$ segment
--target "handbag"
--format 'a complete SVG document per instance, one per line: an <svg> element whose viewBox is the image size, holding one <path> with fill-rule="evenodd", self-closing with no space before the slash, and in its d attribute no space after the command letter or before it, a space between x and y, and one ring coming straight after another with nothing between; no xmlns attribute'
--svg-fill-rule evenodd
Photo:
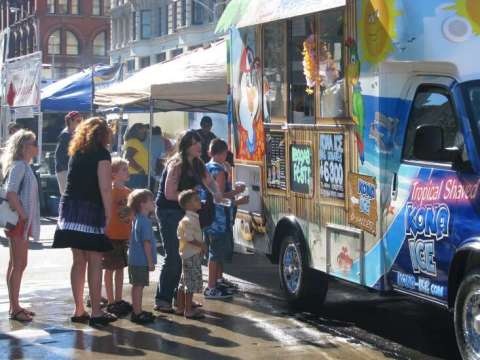
<svg viewBox="0 0 480 360"><path fill-rule="evenodd" d="M17 224L19 220L18 213L13 209L11 207L7 199L7 192L5 186L6 181L10 175L8 173L3 180L1 184L0 193L0 228L3 228L7 230L12 230ZM20 183L19 187L18 194L20 194L23 188L24 178L25 180L25 174Z"/></svg>

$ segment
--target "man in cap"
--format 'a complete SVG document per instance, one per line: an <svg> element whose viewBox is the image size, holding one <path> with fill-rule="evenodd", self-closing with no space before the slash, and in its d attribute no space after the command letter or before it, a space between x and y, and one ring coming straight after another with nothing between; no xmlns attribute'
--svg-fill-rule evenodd
<svg viewBox="0 0 480 360"><path fill-rule="evenodd" d="M210 161L210 157L208 153L209 149L210 142L217 137L211 130L213 125L211 117L207 116L203 116L200 122L200 127L197 131L201 139L202 145L202 152L201 159L206 163Z"/></svg>
<svg viewBox="0 0 480 360"><path fill-rule="evenodd" d="M70 111L65 117L65 127L60 134L58 138L58 141L55 153L55 168L60 194L64 195L66 187L67 177L68 164L69 160L68 149L71 138L76 128L80 123L83 119L81 115L76 111Z"/></svg>

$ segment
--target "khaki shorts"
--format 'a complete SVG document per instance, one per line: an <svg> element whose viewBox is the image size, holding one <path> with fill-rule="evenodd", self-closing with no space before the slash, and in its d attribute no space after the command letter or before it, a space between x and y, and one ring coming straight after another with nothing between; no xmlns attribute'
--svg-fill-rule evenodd
<svg viewBox="0 0 480 360"><path fill-rule="evenodd" d="M140 286L149 286L149 271L147 266L133 266L129 265L128 268L129 277L129 281L131 285Z"/></svg>
<svg viewBox="0 0 480 360"><path fill-rule="evenodd" d="M127 262L128 240L111 240L112 246L113 246L113 250L104 253L102 265L103 265L103 269L110 270L117 270L122 269L126 267L128 263Z"/></svg>

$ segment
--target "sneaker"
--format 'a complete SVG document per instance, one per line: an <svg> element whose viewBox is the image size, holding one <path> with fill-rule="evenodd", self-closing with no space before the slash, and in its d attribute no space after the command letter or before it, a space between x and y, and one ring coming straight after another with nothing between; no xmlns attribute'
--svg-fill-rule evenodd
<svg viewBox="0 0 480 360"><path fill-rule="evenodd" d="M232 294L232 295L237 292L237 289L230 287L229 287L224 284L220 282L217 282L216 287L216 288L221 290L225 292L225 293Z"/></svg>
<svg viewBox="0 0 480 360"><path fill-rule="evenodd" d="M215 288L211 288L213 289L207 288L205 289L204 294L205 299L225 299L232 298L234 294L229 293L226 291L217 287Z"/></svg>
<svg viewBox="0 0 480 360"><path fill-rule="evenodd" d="M227 287L235 289L239 289L239 285L228 280L222 277L217 282L222 284Z"/></svg>

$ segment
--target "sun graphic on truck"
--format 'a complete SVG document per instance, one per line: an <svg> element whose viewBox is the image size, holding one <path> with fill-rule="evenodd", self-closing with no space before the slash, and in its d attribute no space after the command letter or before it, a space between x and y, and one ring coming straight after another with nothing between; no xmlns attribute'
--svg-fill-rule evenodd
<svg viewBox="0 0 480 360"><path fill-rule="evenodd" d="M365 60L373 64L377 64L385 59L394 49L392 40L396 35L396 19L400 14L395 8L395 0L366 0L363 4L359 24L358 22L362 53L362 60Z"/></svg>
<svg viewBox="0 0 480 360"><path fill-rule="evenodd" d="M480 1L476 0L458 0L453 4L445 9L452 10L456 12L458 16L462 17L468 22L471 27L474 34L480 35Z"/></svg>

